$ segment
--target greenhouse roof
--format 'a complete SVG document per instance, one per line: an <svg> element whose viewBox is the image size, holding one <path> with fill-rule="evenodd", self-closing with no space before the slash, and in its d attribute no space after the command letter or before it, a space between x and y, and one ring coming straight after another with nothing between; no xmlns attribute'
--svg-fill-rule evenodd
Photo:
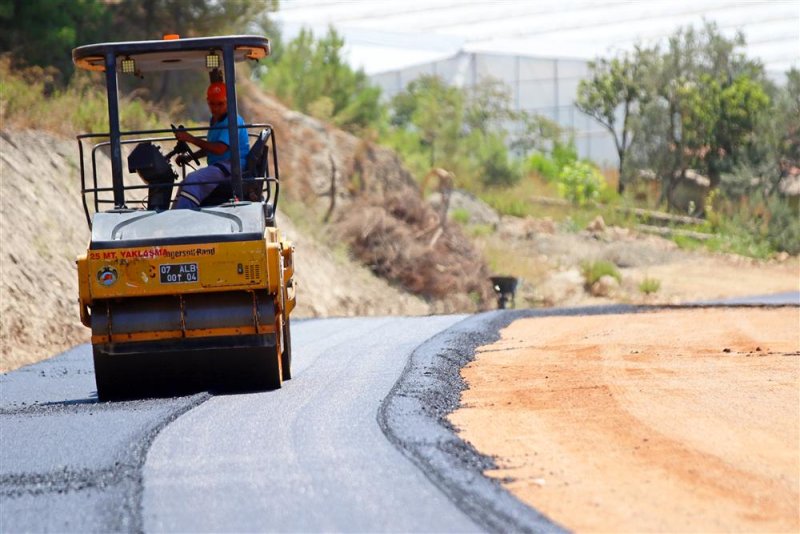
<svg viewBox="0 0 800 534"><path fill-rule="evenodd" d="M747 41L745 52L749 57L760 59L772 74L783 73L791 67L800 68L800 0L745 1L717 0L652 0L645 2L610 0L562 0L556 3L537 0L454 1L450 0L403 0L342 1L332 0L283 0L275 18L283 26L284 38L291 39L303 26L312 29L317 36L324 34L330 24L344 37L349 61L369 74L396 70L449 57L460 51L530 55L540 57L589 59L632 48L638 43L649 45L662 42L680 26L702 25L704 20L715 22L725 35L732 36L741 30Z"/></svg>

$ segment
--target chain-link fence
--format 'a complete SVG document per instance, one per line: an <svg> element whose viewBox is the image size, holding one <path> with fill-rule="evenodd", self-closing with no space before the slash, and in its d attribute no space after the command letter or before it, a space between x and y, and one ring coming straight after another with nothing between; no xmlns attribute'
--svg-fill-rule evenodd
<svg viewBox="0 0 800 534"><path fill-rule="evenodd" d="M372 75L373 82L380 86L385 98L390 98L405 88L407 84L422 75L436 75L448 83L461 87L468 87L487 77L502 80L510 88L514 109L536 113L554 121L564 128L573 136L579 155L601 164L616 166L618 160L612 137L605 128L576 108L574 102L579 81L588 75L588 64L585 60L565 59L547 59L516 55L461 52L451 58L399 70Z"/></svg>

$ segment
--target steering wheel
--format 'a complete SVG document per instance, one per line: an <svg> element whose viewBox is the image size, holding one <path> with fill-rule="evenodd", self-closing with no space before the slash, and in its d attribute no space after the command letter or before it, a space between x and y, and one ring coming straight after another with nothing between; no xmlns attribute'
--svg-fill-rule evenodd
<svg viewBox="0 0 800 534"><path fill-rule="evenodd" d="M189 146L185 141L177 141L175 147L172 151L168 153L167 158L168 159L175 155L186 154L190 155L197 166L201 165L199 161ZM174 134L185 129L182 124L177 127L173 124L170 125Z"/></svg>

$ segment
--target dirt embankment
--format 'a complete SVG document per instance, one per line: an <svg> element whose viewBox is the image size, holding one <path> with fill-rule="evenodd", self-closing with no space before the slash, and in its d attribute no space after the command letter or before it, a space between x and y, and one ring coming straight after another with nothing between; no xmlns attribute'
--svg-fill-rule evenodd
<svg viewBox="0 0 800 534"><path fill-rule="evenodd" d="M500 341L479 349L475 361L461 371L469 387L462 396L462 407L450 416L461 436L483 453L497 458L498 469L487 472L517 496L563 526L579 532L798 532L800 525L800 307L776 309L716 309L672 310L638 314L521 319L502 331Z"/></svg>
<svg viewBox="0 0 800 534"><path fill-rule="evenodd" d="M0 371L6 371L51 355L88 339L88 334L80 322L78 314L75 257L88 244L89 232L80 198L76 142L41 132L23 131L0 131Z"/></svg>

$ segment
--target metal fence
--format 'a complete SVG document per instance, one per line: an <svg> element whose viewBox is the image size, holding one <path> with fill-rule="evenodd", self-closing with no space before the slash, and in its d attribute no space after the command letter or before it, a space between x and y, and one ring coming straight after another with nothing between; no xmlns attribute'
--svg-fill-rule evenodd
<svg viewBox="0 0 800 534"><path fill-rule="evenodd" d="M381 87L385 98L390 98L405 88L407 84L422 75L436 75L448 83L461 87L468 87L487 77L502 80L510 88L514 109L537 113L554 121L570 132L574 139L579 155L592 160L599 164L617 166L618 159L613 140L609 132L593 119L582 113L574 104L578 84L588 73L588 64L585 60L541 58L517 55L461 52L451 58L394 71L385 72L371 76L372 81Z"/></svg>

